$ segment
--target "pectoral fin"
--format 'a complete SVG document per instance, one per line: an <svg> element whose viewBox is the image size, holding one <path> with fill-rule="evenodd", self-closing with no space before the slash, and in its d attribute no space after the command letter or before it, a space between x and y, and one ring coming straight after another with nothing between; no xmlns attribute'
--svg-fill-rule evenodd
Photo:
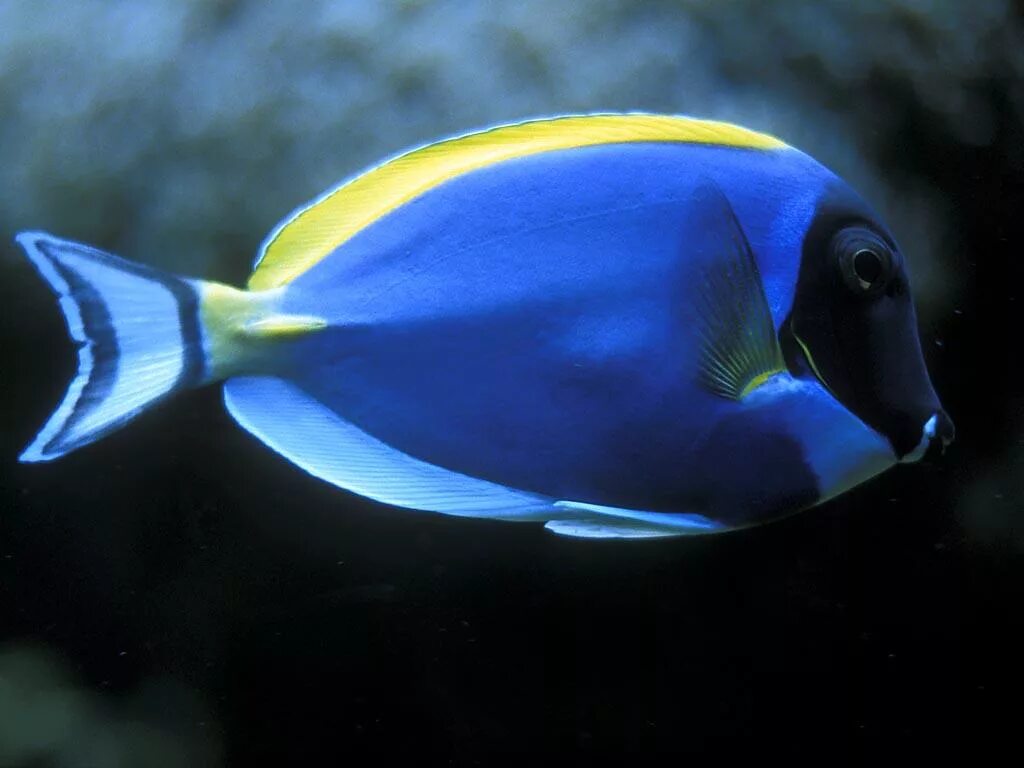
<svg viewBox="0 0 1024 768"><path fill-rule="evenodd" d="M774 375L786 369L758 267L749 243L727 198L714 182L708 181L697 189L698 203L695 207L705 219L698 231L704 233L705 241L693 244L696 256L704 261L696 297L701 345L699 364L701 382L716 395L739 401Z"/></svg>

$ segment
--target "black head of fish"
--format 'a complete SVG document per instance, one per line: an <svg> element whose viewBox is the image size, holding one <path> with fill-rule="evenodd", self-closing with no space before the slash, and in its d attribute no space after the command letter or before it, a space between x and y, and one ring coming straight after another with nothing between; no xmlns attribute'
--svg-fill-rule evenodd
<svg viewBox="0 0 1024 768"><path fill-rule="evenodd" d="M889 440L899 461L915 461L931 448L943 448L954 439L954 423L942 408L926 368L919 339L910 283L903 254L884 225L852 190L838 182L822 199L804 238L799 274L791 310L781 332L781 343L789 368L796 373L816 376L841 404Z"/></svg>

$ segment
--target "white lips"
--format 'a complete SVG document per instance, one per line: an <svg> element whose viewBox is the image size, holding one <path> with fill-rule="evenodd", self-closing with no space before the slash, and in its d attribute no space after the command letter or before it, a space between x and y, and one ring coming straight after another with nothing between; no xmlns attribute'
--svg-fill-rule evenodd
<svg viewBox="0 0 1024 768"><path fill-rule="evenodd" d="M921 440L915 448L900 459L900 463L912 463L917 461L923 457L927 450L931 441L935 437L937 422L937 414L933 414L926 422L923 427Z"/></svg>

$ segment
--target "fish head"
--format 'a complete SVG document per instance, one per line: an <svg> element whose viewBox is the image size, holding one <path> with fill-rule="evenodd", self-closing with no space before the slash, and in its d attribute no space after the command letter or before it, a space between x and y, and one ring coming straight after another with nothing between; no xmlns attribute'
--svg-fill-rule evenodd
<svg viewBox="0 0 1024 768"><path fill-rule="evenodd" d="M921 348L906 259L889 230L850 188L838 181L823 195L802 242L799 274L790 313L783 325L781 343L790 370L814 376L848 410L889 441L897 461L907 462L919 460L929 449L944 450L954 438L955 427L939 400L927 370Z"/></svg>

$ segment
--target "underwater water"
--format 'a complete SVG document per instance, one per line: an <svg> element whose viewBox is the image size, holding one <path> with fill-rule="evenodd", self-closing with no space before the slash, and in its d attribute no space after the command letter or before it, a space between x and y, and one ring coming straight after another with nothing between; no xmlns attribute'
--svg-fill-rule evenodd
<svg viewBox="0 0 1024 768"><path fill-rule="evenodd" d="M218 1L7 2L0 4L0 626L0 766L131 766L340 765L411 754L420 765L490 765L512 759L651 762L670 756L703 766L745 757L882 765L924 758L974 765L1013 741L1024 644L1024 408L1019 336L1024 196L1024 7L1018 2L650 2L602 0L587 3L423 1L272 3ZM283 215L340 179L404 148L462 131L526 117L598 110L647 110L728 120L780 136L838 172L884 214L910 260L925 360L959 437L941 460L898 468L804 514L748 531L699 538L641 542L563 540L536 526L456 519L380 506L317 481L265 448L230 420L216 386L180 395L116 434L52 464L18 464L17 457L61 397L74 368L74 351L55 301L12 240L16 232L37 227L178 273L242 284L261 240Z"/></svg>

